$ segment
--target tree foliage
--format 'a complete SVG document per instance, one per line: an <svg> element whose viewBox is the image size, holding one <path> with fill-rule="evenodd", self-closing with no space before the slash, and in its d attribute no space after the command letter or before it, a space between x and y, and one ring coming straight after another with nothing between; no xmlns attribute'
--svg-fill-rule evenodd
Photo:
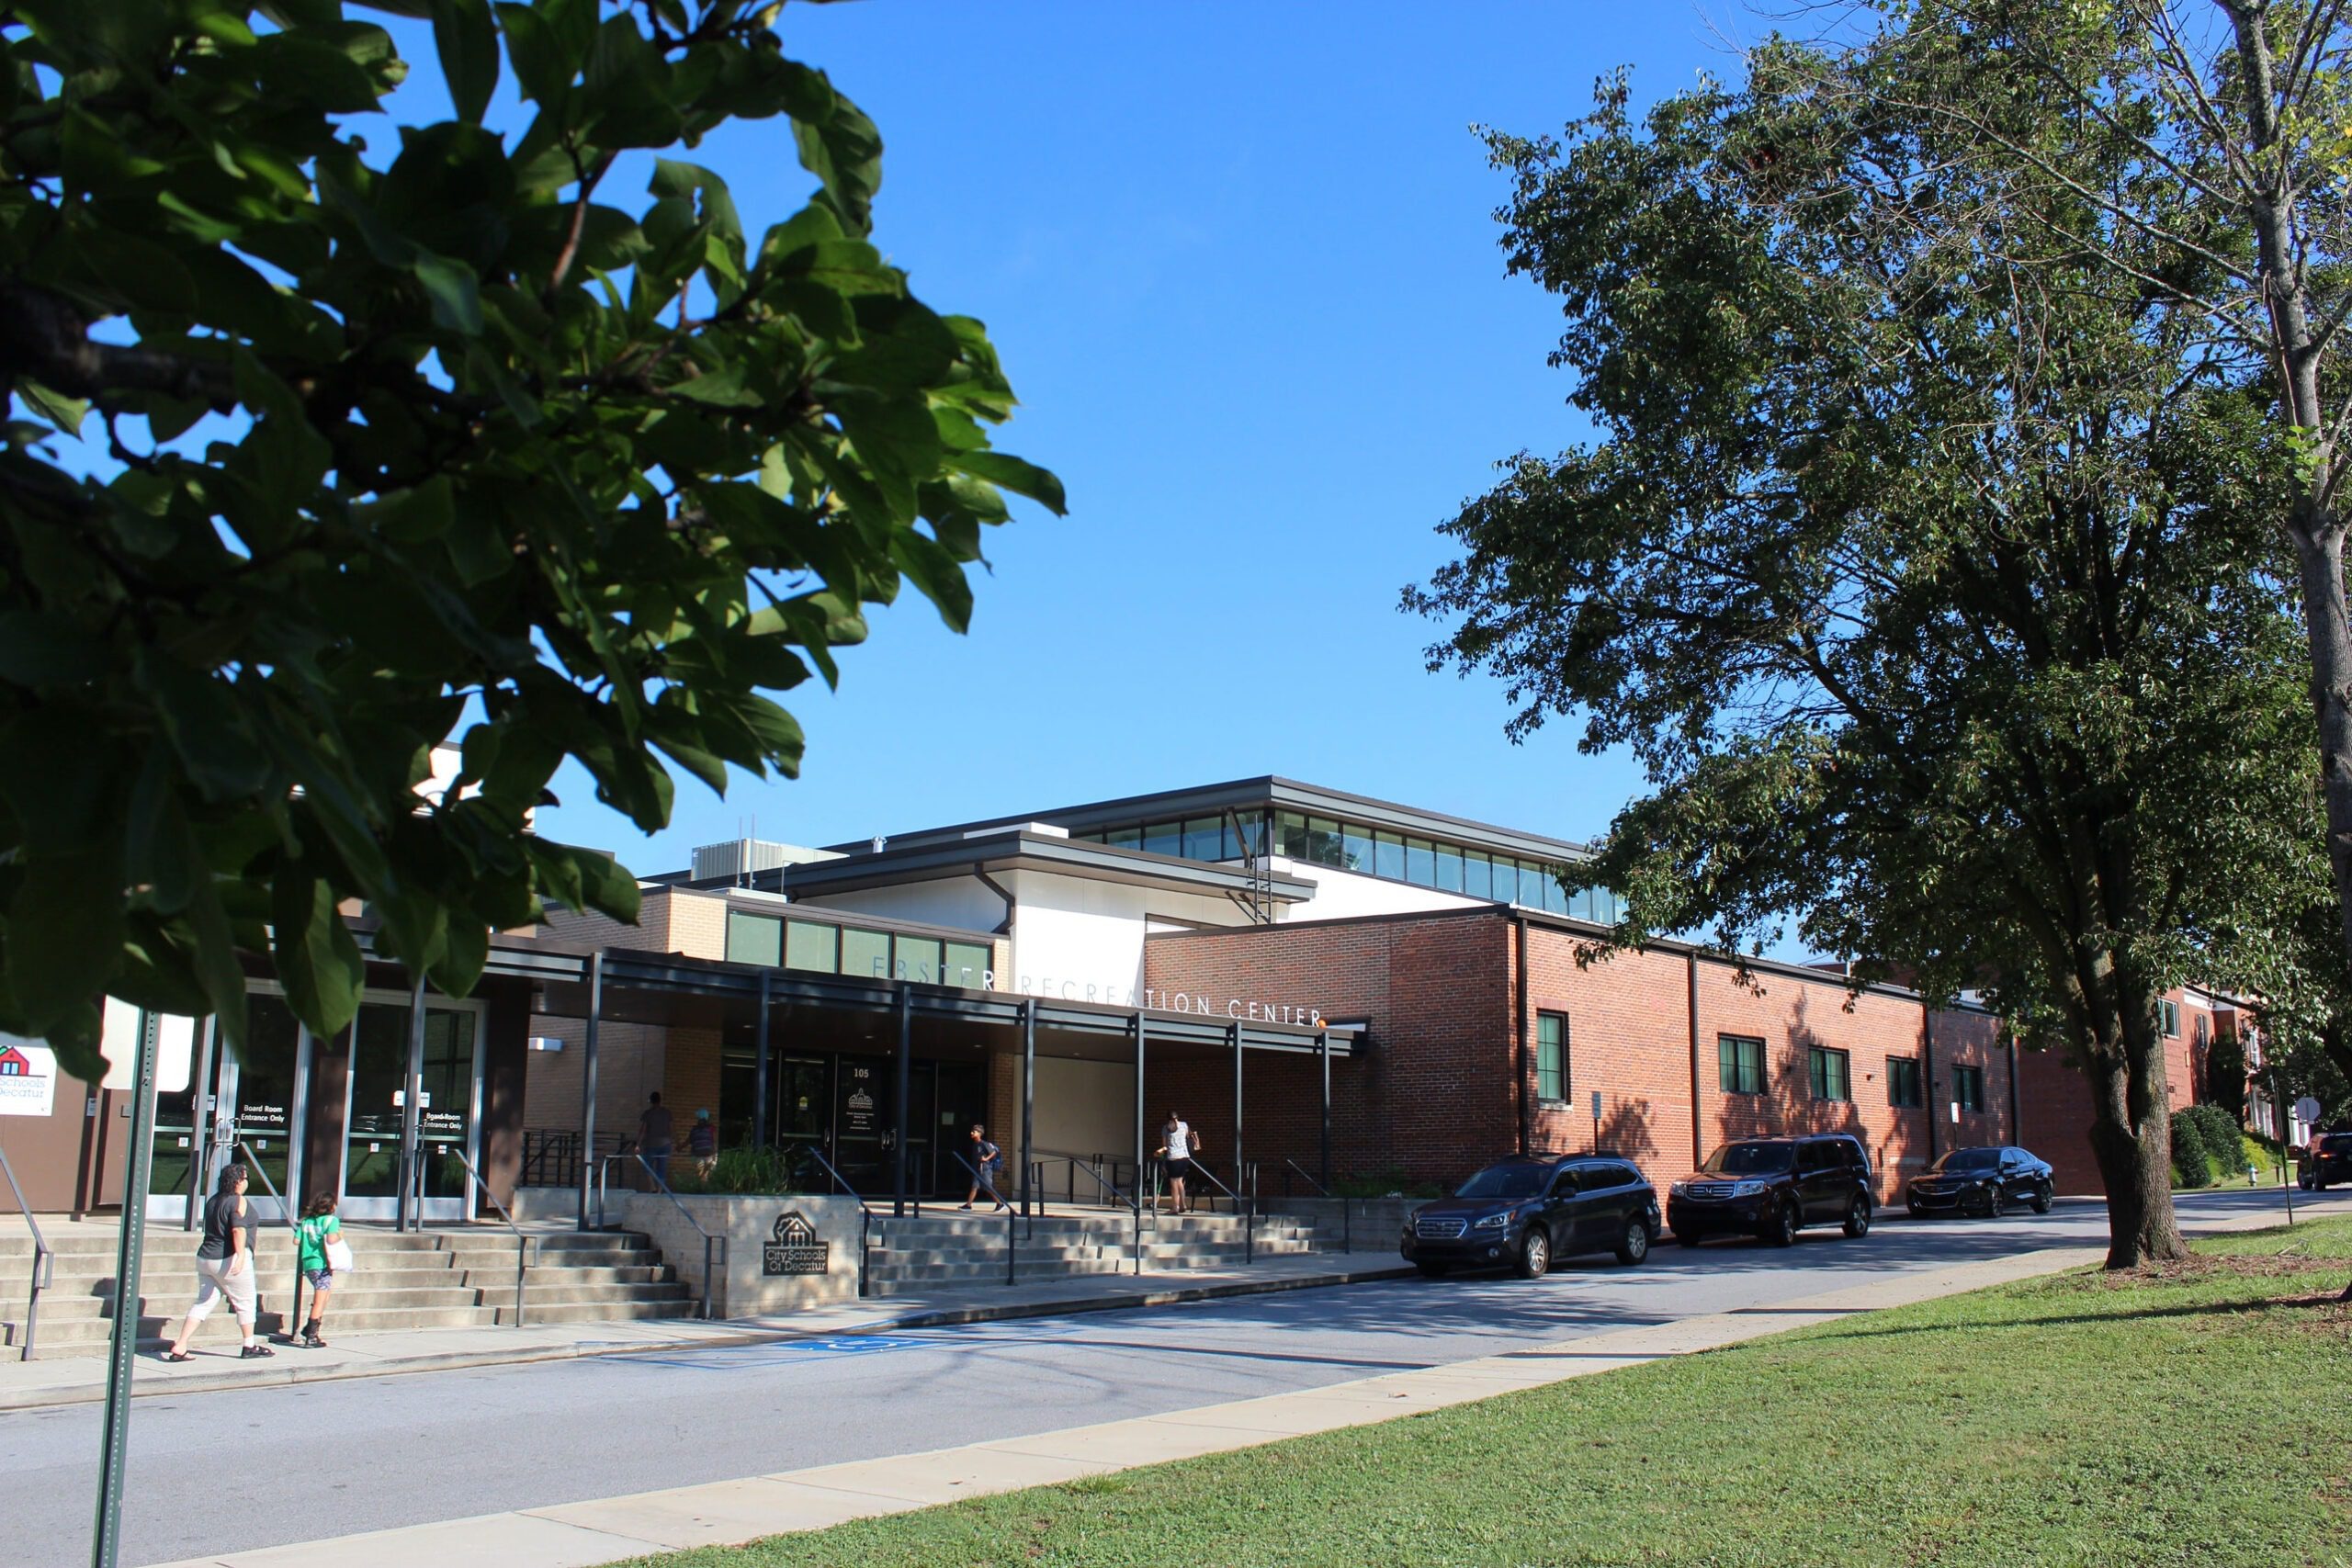
<svg viewBox="0 0 2352 1568"><path fill-rule="evenodd" d="M1630 746L1656 787L1622 814L1587 876L1622 890L1631 911L1614 942L1698 930L1725 950L1759 952L1792 910L1809 946L1856 961L1858 979L1902 974L1939 999L1975 990L2030 1038L2061 1046L2089 1074L2117 1265L2175 1253L2159 993L2174 982L2252 973L2283 912L2323 886L2296 623L2276 524L2295 455L2265 413L2273 390L2208 344L2205 321L2139 275L2193 266L2114 220L2111 206L2177 199L2129 138L2037 100L1984 95L1964 64L1774 40L1750 54L1747 81L1671 96L1637 120L1621 76L1561 139L1488 138L1513 187L1503 219L1510 265L1561 298L1566 327L1555 353L1599 438L1548 460L1521 454L1442 530L1460 550L1405 603L1453 624L1430 663L1498 671L1510 683L1515 736L1572 716L1585 750ZM2069 176L1990 157L1948 117L1903 105L1967 96Z"/></svg>
<svg viewBox="0 0 2352 1568"><path fill-rule="evenodd" d="M634 919L635 881L605 857L530 837L525 820L566 757L586 767L602 799L650 831L669 819L673 766L721 789L730 769L796 771L802 733L769 694L836 673L835 650L864 637L863 609L913 583L960 630L984 529L1007 519L1006 490L1060 506L1053 477L988 444L1014 401L981 324L921 303L870 238L882 149L875 126L817 70L786 57L766 7L734 0L386 0L375 8L428 19L455 118L402 117L405 65L386 28L340 0L10 0L0 14L0 357L16 406L0 467L0 1028L48 1036L70 1072L96 1074L98 994L243 1024L241 947L266 947L302 1021L329 1033L351 1017L364 970L339 905L364 899L383 952L454 995L472 988L492 930L532 921L547 898ZM710 169L659 155L736 120L766 121L814 179L805 208L753 231ZM463 728L460 787L418 809L428 749ZM484 123L503 83L528 107L517 134ZM616 196L616 170L650 171L642 199Z"/></svg>

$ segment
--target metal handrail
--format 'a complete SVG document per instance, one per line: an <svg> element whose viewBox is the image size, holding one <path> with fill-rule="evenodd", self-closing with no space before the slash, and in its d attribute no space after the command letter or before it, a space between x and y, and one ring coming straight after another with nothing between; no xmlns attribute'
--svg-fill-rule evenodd
<svg viewBox="0 0 2352 1568"><path fill-rule="evenodd" d="M596 1203L597 1227L605 1228L605 1201L610 1167L617 1160L634 1159L702 1239L704 1246L700 1316L705 1321L711 1320L711 1280L713 1273L712 1249L715 1242L718 1250L718 1263L724 1267L729 1262L727 1235L707 1231L691 1213L641 1152L634 1151L604 1156L598 1167Z"/></svg>
<svg viewBox="0 0 2352 1568"><path fill-rule="evenodd" d="M278 1205L282 1221L294 1242L294 1278L290 1301L290 1311L284 1323L285 1333L290 1341L299 1322L304 1279L301 1269L298 1229L291 1204L277 1191L251 1145L242 1136L233 1139L233 1146L241 1155L249 1176L259 1179L265 1190ZM137 1315L138 1281L132 1281L127 1310ZM118 1313L126 1310L122 1281L118 1280ZM258 1280L258 1256L252 1265ZM259 1297L256 1292L255 1318L258 1323ZM127 1213L125 1223L131 1223Z"/></svg>
<svg viewBox="0 0 2352 1568"><path fill-rule="evenodd" d="M1128 1206L1135 1221L1132 1256L1136 1273L1139 1276L1142 1271L1143 1190L1140 1179L1133 1194L1123 1193L1113 1180L1106 1179L1094 1162L1084 1157L1047 1151L1070 1162L1072 1173L1082 1170L1102 1187L1112 1201L1112 1206ZM1045 1161L1035 1162L1041 1172ZM1157 1214L1152 1224L1157 1232Z"/></svg>
<svg viewBox="0 0 2352 1568"><path fill-rule="evenodd" d="M537 1250L537 1239L521 1231L507 1206L499 1201L486 1180L460 1148L453 1145L443 1151L459 1161L481 1195L488 1201L515 1236L518 1242L514 1325L519 1327L524 1325L526 1272L530 1259Z"/></svg>
<svg viewBox="0 0 2352 1568"><path fill-rule="evenodd" d="M1293 1159L1285 1157L1284 1165L1302 1178L1326 1201L1332 1201L1333 1195L1324 1184ZM1342 1251L1352 1253L1351 1230L1351 1201L1344 1197L1337 1200L1342 1203L1343 1233ZM1287 1190L1288 1179L1286 1172L1285 1185Z"/></svg>
<svg viewBox="0 0 2352 1568"><path fill-rule="evenodd" d="M1069 1167L1073 1179L1067 1187L1068 1201L1076 1203L1074 1174L1082 1169L1111 1195L1113 1206L1130 1206L1131 1199L1115 1180L1115 1168L1125 1161L1100 1154L1080 1155L1060 1150L1033 1150L1033 1154L1043 1154L1047 1158L1033 1158L1031 1165L1038 1189L1044 1188L1044 1168L1051 1160L1060 1160ZM1107 1163L1114 1168L1113 1175L1106 1177L1102 1169Z"/></svg>
<svg viewBox="0 0 2352 1568"><path fill-rule="evenodd" d="M975 1187L989 1192L992 1200L1005 1211L1007 1218L1006 1283L1011 1285L1016 1282L1016 1260L1017 1251L1016 1212L970 1162L956 1150L951 1148L945 1151L972 1175Z"/></svg>
<svg viewBox="0 0 2352 1568"><path fill-rule="evenodd" d="M21 1360L29 1360L33 1349L40 1292L53 1282L53 1254L23 1195L4 1152L0 1150L0 1176L4 1176L17 1206L23 1215L33 1238L34 1253Z"/></svg>
<svg viewBox="0 0 2352 1568"><path fill-rule="evenodd" d="M1204 1179L1227 1196L1234 1213L1245 1216L1245 1266L1254 1265L1255 1200L1246 1201L1215 1176L1202 1161L1192 1161L1195 1175ZM1156 1212L1158 1198L1157 1179L1159 1167L1155 1166L1154 1208Z"/></svg>
<svg viewBox="0 0 2352 1568"><path fill-rule="evenodd" d="M858 1254L858 1293L861 1300L869 1296L870 1233L875 1213L871 1206L814 1145L806 1145L803 1152L824 1170L831 1180L858 1203L861 1211L861 1232Z"/></svg>

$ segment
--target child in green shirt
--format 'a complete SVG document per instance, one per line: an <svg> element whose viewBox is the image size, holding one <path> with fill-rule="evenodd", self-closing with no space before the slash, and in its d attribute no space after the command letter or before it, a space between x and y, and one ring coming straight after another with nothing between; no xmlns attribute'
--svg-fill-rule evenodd
<svg viewBox="0 0 2352 1568"><path fill-rule="evenodd" d="M300 1343L308 1348L324 1348L325 1342L319 1332L328 1309L334 1276L329 1252L330 1244L342 1245L343 1237L336 1213L338 1198L332 1191L311 1199L297 1224L298 1267L312 1288L311 1311L300 1337Z"/></svg>

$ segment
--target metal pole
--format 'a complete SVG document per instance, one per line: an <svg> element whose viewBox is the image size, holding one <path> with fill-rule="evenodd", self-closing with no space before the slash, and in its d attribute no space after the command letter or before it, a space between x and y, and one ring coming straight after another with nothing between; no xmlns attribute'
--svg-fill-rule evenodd
<svg viewBox="0 0 2352 1568"><path fill-rule="evenodd" d="M1135 1036L1135 1142L1134 1244L1135 1273L1140 1275L1142 1259L1141 1224L1143 1185L1145 1123L1146 1028L1144 1012L1139 1009L1133 1013L1132 1025Z"/></svg>
<svg viewBox="0 0 2352 1568"><path fill-rule="evenodd" d="M604 953L600 951L591 954L588 968L589 1004L584 1033L582 1067L581 1181L578 1230L590 1230L591 1202L595 1173L594 1130L597 1098L599 1030L603 999Z"/></svg>
<svg viewBox="0 0 2352 1568"><path fill-rule="evenodd" d="M413 1208L410 1195L413 1188L421 1196L422 1185L420 1149L422 1082L425 1016L424 1004L424 982L421 973L413 978L410 1000L409 1049L402 1100L400 1169L402 1175L396 1210L396 1232L422 1227L421 1197Z"/></svg>
<svg viewBox="0 0 2352 1568"><path fill-rule="evenodd" d="M755 1055L754 1100L752 1143L755 1149L765 1149L769 1143L770 1051L770 1020L772 971L763 970L760 976Z"/></svg>
<svg viewBox="0 0 2352 1568"><path fill-rule="evenodd" d="M1330 1145L1330 1065L1329 1031L1325 1030L1317 1032L1317 1047L1320 1068L1320 1183L1327 1192L1331 1186Z"/></svg>
<svg viewBox="0 0 2352 1568"><path fill-rule="evenodd" d="M1031 1213L1031 1185L1034 1151L1035 1070L1035 998L1023 998L1022 1025L1023 1059L1023 1070L1022 1143L1022 1207L1024 1217Z"/></svg>
<svg viewBox="0 0 2352 1568"><path fill-rule="evenodd" d="M209 1190L212 1103L211 1082L217 1038L216 1020L209 1017L198 1023L202 1041L192 1089L190 1110L190 1134L191 1149L187 1200L183 1213L182 1231L192 1231L205 1192Z"/></svg>
<svg viewBox="0 0 2352 1568"><path fill-rule="evenodd" d="M157 1016L141 1011L138 1033L137 1067L116 1271L117 1303L110 1337L100 1476L91 1557L93 1568L117 1568L120 1557L121 1509L127 1469L132 1373L139 1325L145 1202L151 1178L158 1029Z"/></svg>
<svg viewBox="0 0 2352 1568"><path fill-rule="evenodd" d="M897 1059L894 1117L896 1124L893 1156L894 1214L902 1215L906 1213L908 1117L910 1096L911 989L904 980L896 982L899 1027Z"/></svg>

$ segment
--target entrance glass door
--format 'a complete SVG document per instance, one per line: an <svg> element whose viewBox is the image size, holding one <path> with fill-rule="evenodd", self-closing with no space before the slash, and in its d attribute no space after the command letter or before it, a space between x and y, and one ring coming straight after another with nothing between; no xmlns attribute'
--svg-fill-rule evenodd
<svg viewBox="0 0 2352 1568"><path fill-rule="evenodd" d="M844 1178L861 1192L869 1194L888 1190L892 1179L889 1156L895 1143L895 1123L890 1082L891 1064L881 1059L843 1056L838 1059L833 1111L834 1161Z"/></svg>
<svg viewBox="0 0 2352 1568"><path fill-rule="evenodd" d="M185 1215L192 1182L200 1203L219 1168L233 1160L257 1164L260 1174L250 1184L247 1202L268 1220L280 1217L268 1191L288 1194L302 1176L300 1128L307 1078L309 1038L280 995L257 991L247 996L248 1038L242 1057L227 1049L226 1041L214 1037L209 1086L213 1121L209 1166L200 1172L195 1168L206 1141L196 1122L199 1086L194 1077L202 1066L199 1031L188 1031L192 1059L184 1088L158 1091L148 1213L152 1218L177 1220Z"/></svg>
<svg viewBox="0 0 2352 1568"><path fill-rule="evenodd" d="M351 1031L342 1213L354 1219L388 1219L396 1216L411 1011L406 1000L364 1000ZM471 1205L471 1179L451 1150L475 1158L473 1138L479 1083L478 1011L470 1007L427 1004L425 1014L420 1119L420 1151L424 1178L423 1219L450 1221L467 1218Z"/></svg>

